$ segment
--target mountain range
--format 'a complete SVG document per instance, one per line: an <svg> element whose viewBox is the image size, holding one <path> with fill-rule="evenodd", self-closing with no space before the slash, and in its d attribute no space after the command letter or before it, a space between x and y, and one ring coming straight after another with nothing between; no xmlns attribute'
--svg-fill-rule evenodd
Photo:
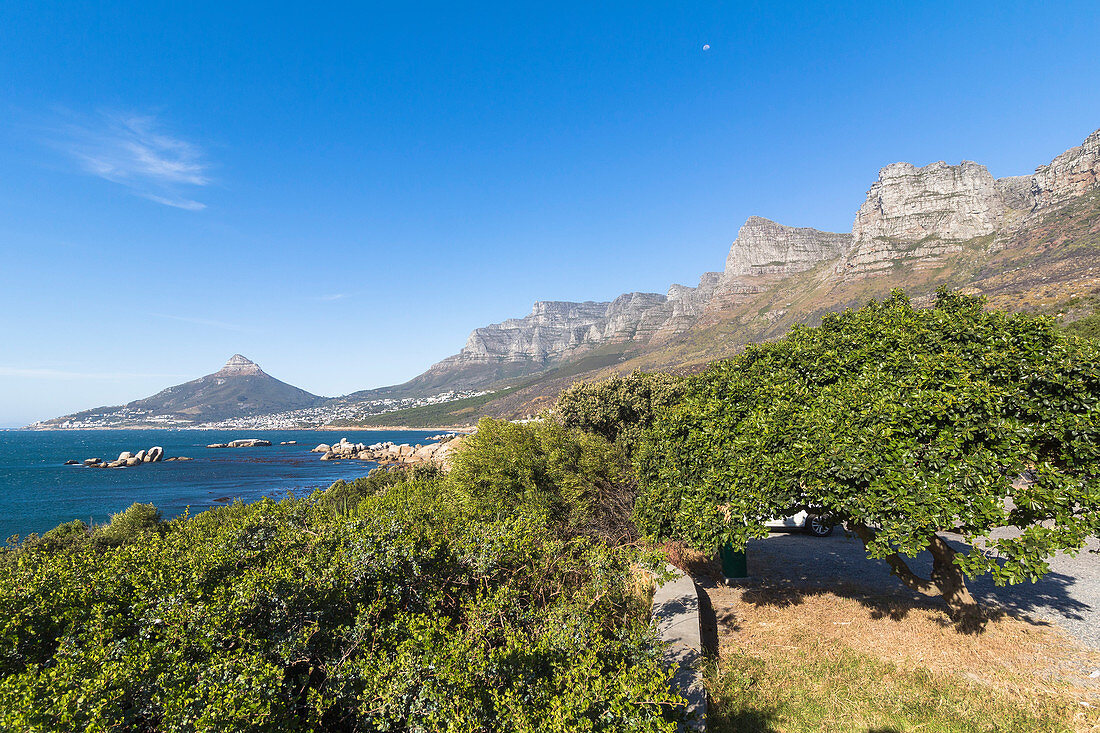
<svg viewBox="0 0 1100 733"><path fill-rule="evenodd" d="M787 226L753 215L741 227L720 272L704 273L695 287L672 284L666 293L628 292L609 302L536 301L529 315L474 329L462 350L404 384L359 392L337 399L343 405L485 391L492 392L448 403L370 416L360 421L367 424L453 424L469 422L484 414L516 418L536 413L574 379L595 378L638 368L692 370L712 360L732 355L749 343L779 337L797 323L817 324L825 313L859 305L901 287L919 304L941 284L987 295L995 308L1058 313L1070 318L1087 313L1100 293L1100 129L1030 175L995 179L984 166L967 160L953 166L941 161L920 167L898 162L882 168L856 212L850 233ZM145 410L144 416L167 415L198 422L216 415L254 415L317 406L323 399L270 378L255 366L256 388L217 390L214 384L239 355L220 372L116 409Z"/></svg>
<svg viewBox="0 0 1100 733"><path fill-rule="evenodd" d="M443 360L410 382L388 390L462 387L496 389L498 397L461 406L449 415L434 411L442 422L471 420L482 414L518 417L535 413L572 381L639 369L696 370L708 362L734 354L749 343L780 337L796 323L817 324L826 313L860 305L902 287L917 303L927 302L939 284L987 295L995 308L1055 313L1071 318L1090 312L1100 291L1100 134L1098 130L1030 175L995 179L984 166L967 160L953 166L941 161L920 167L898 162L882 168L856 212L851 232L838 233L786 226L755 215L746 220L730 248L723 271L704 273L696 287L673 284L666 294L628 293L603 303L536 302L529 315L474 330L460 353ZM405 415L395 414L373 422L408 421Z"/></svg>

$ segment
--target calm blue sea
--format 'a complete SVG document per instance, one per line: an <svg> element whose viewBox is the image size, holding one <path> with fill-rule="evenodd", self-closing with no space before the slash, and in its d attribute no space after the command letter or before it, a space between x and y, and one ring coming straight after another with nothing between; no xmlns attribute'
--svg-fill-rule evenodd
<svg viewBox="0 0 1100 733"><path fill-rule="evenodd" d="M356 461L320 461L318 454L308 452L320 443L330 443L346 436L350 442L427 443L438 431L335 431L108 430L102 431L0 431L0 543L13 534L41 533L72 519L101 522L135 502L153 503L169 518L181 514L188 505L193 513L239 498L247 502L267 496L303 495L339 480L364 476L376 464ZM100 469L63 465L66 460L93 458L113 460L123 451L135 452L156 445L164 447L167 456L189 456L193 461L149 464L123 469ZM274 443L268 448L206 449L205 445L249 437L264 438ZM279 446L282 441L297 441L297 445Z"/></svg>

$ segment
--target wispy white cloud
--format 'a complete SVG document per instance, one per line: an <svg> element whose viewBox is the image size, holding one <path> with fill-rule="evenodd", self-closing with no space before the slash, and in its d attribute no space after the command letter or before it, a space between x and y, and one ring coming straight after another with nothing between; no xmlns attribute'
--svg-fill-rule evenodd
<svg viewBox="0 0 1100 733"><path fill-rule="evenodd" d="M173 198L149 194L143 194L144 197L150 200L168 206L193 211L199 211L205 209L206 205L200 202L188 199Z"/></svg>
<svg viewBox="0 0 1100 733"><path fill-rule="evenodd" d="M158 313L150 313L151 316L159 318L200 325L228 330L239 331L243 331L246 329L240 325L221 321L199 318Z"/></svg>
<svg viewBox="0 0 1100 733"><path fill-rule="evenodd" d="M116 380L138 378L179 378L187 375L177 374L133 373L119 372L95 373L71 371L48 368L18 367L12 367L0 366L0 376L42 379L75 380L95 379L110 380Z"/></svg>
<svg viewBox="0 0 1100 733"><path fill-rule="evenodd" d="M102 112L92 118L68 122L50 131L51 142L75 160L84 172L127 187L135 194L160 204L193 211L204 210L205 204L188 197L185 192L195 187L203 187L211 182L209 172L210 165L203 150L197 145L166 132L162 123L153 115L124 114L112 112Z"/></svg>
<svg viewBox="0 0 1100 733"><path fill-rule="evenodd" d="M317 296L317 300L328 302L340 300L345 299L349 297L349 295L345 293L336 293L332 294Z"/></svg>

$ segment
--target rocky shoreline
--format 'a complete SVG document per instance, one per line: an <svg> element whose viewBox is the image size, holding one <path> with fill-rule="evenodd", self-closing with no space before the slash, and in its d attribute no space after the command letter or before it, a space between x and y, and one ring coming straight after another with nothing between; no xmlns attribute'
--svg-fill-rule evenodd
<svg viewBox="0 0 1100 733"><path fill-rule="evenodd" d="M461 445L463 438L454 434L432 436L436 442L425 445L396 444L392 442L378 443L370 445L349 442L345 436L339 443L319 445L310 452L322 453L320 460L350 460L371 461L383 466L424 463L429 462L448 467L451 455Z"/></svg>
<svg viewBox="0 0 1100 733"><path fill-rule="evenodd" d="M142 449L136 452L124 451L113 461L106 461L97 457L86 459L82 461L74 460L67 460L65 465L81 466L95 468L125 468L152 463L179 461L189 461L194 459L187 457L166 457L164 450L161 446L154 446L146 450Z"/></svg>

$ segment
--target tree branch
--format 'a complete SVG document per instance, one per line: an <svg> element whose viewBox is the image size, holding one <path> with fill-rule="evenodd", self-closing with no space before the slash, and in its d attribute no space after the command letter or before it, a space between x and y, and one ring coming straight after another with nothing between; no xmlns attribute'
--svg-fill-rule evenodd
<svg viewBox="0 0 1100 733"><path fill-rule="evenodd" d="M885 557L884 560L890 565L892 573L907 587L929 597L942 597L942 592L932 581L921 578L914 573L897 552ZM849 529L863 542L865 549L875 537L875 531L861 522L849 522Z"/></svg>

